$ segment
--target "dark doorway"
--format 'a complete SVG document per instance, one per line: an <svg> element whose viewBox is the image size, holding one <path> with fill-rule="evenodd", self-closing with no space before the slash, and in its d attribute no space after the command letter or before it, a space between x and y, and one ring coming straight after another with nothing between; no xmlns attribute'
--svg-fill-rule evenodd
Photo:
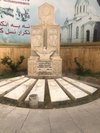
<svg viewBox="0 0 100 133"><path fill-rule="evenodd" d="M87 30L86 33L86 41L89 42L90 40L90 30Z"/></svg>
<svg viewBox="0 0 100 133"><path fill-rule="evenodd" d="M100 0L97 0L99 4L100 6Z"/></svg>
<svg viewBox="0 0 100 133"><path fill-rule="evenodd" d="M94 42L100 41L100 22L96 22L94 29L93 39L93 43Z"/></svg>
<svg viewBox="0 0 100 133"><path fill-rule="evenodd" d="M97 42L98 40L98 31L95 29L94 31L93 42Z"/></svg>

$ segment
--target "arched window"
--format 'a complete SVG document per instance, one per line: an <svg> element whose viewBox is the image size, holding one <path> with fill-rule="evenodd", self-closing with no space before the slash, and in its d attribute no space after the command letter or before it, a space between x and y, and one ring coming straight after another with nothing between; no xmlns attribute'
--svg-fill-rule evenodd
<svg viewBox="0 0 100 133"><path fill-rule="evenodd" d="M83 12L85 12L85 4L83 7Z"/></svg>
<svg viewBox="0 0 100 133"><path fill-rule="evenodd" d="M78 6L77 8L77 15L78 13Z"/></svg>
<svg viewBox="0 0 100 133"><path fill-rule="evenodd" d="M80 14L82 11L82 6L80 6Z"/></svg>
<svg viewBox="0 0 100 133"><path fill-rule="evenodd" d="M90 30L87 30L86 33L86 41L89 42L90 40Z"/></svg>
<svg viewBox="0 0 100 133"><path fill-rule="evenodd" d="M76 30L76 39L80 38L79 37L79 27L77 25Z"/></svg>

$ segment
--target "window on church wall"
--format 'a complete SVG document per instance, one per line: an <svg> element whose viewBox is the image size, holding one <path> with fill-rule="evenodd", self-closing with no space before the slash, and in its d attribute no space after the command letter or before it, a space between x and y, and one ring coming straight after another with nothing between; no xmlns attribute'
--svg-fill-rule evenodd
<svg viewBox="0 0 100 133"><path fill-rule="evenodd" d="M82 6L80 6L80 14L82 11Z"/></svg>
<svg viewBox="0 0 100 133"><path fill-rule="evenodd" d="M90 40L90 30L87 30L86 33L86 41L89 42Z"/></svg>
<svg viewBox="0 0 100 133"><path fill-rule="evenodd" d="M80 38L79 37L79 27L77 25L76 30L76 39Z"/></svg>
<svg viewBox="0 0 100 133"><path fill-rule="evenodd" d="M75 14L77 14L77 8L75 8Z"/></svg>
<svg viewBox="0 0 100 133"><path fill-rule="evenodd" d="M77 15L78 13L78 6L77 8Z"/></svg>
<svg viewBox="0 0 100 133"><path fill-rule="evenodd" d="M89 11L88 10L88 6L85 7L85 12Z"/></svg>
<svg viewBox="0 0 100 133"><path fill-rule="evenodd" d="M83 12L85 12L85 4L83 7Z"/></svg>

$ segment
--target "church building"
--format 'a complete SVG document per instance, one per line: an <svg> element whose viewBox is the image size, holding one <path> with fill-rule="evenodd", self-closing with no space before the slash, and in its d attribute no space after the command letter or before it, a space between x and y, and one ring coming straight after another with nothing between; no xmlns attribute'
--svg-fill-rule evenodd
<svg viewBox="0 0 100 133"><path fill-rule="evenodd" d="M74 18L70 20L67 18L66 17L66 21L65 21L63 26L61 28L61 42L64 43L74 43L95 42L100 41L100 16L93 12L95 11L92 9L93 5L91 5L91 0L76 0L76 3L74 7L75 12L74 14Z"/></svg>

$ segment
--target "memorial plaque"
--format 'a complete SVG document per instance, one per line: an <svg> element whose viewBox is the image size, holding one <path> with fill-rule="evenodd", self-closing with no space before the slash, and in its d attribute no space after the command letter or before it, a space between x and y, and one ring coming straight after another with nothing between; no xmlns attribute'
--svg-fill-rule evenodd
<svg viewBox="0 0 100 133"><path fill-rule="evenodd" d="M37 69L38 67L38 71L43 71L52 72L52 66L51 61L39 61L38 64Z"/></svg>

